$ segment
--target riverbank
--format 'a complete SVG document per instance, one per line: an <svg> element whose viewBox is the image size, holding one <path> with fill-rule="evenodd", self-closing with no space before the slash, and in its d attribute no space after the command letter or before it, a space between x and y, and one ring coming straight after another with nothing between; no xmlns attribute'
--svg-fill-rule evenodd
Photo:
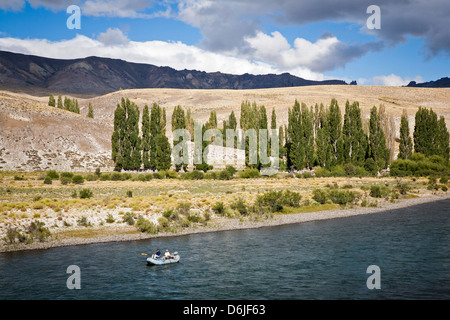
<svg viewBox="0 0 450 320"><path fill-rule="evenodd" d="M0 252L8 252L26 250L40 250L49 248L97 243L125 241L134 241L155 238L179 236L198 233L215 232L244 229L268 227L288 224L292 224L330 219L343 218L352 216L370 214L398 209L446 199L450 199L450 194L446 193L432 194L434 193L426 193L413 198L408 198L392 201L383 200L379 201L376 207L363 207L357 206L326 210L297 213L285 213L275 214L273 217L262 220L247 220L240 218L227 218L219 216L214 216L204 225L196 225L193 227L189 227L176 232L161 232L157 234L144 233L137 231L134 226L104 226L87 228L83 232L78 231L71 236L70 232L56 232L50 241L42 242L34 242L30 244L19 244L7 245L3 244L0 248Z"/></svg>

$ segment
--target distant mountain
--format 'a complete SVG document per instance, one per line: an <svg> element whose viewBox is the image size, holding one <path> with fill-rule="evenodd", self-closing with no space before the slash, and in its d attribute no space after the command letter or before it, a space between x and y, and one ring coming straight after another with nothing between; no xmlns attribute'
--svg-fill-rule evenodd
<svg viewBox="0 0 450 320"><path fill-rule="evenodd" d="M445 88L450 87L450 78L446 77L440 79L439 80L426 82L417 84L415 81L411 81L407 86L408 87L418 87L437 88Z"/></svg>
<svg viewBox="0 0 450 320"><path fill-rule="evenodd" d="M345 81L339 80L314 81L308 80L285 73L278 75L273 74L259 75L244 74L240 75L227 74L219 72L210 73L193 70L178 70L168 67L160 67L149 64L133 63L118 59L91 57L67 60L50 58L0 51L0 89L37 94L59 94L100 95L116 91L120 89L145 88L213 89L251 89L319 85L346 85Z"/></svg>

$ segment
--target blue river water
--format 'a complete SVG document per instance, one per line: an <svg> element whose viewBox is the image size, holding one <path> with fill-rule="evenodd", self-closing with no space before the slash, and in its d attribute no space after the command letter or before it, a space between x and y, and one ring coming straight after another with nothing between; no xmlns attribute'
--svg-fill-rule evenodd
<svg viewBox="0 0 450 320"><path fill-rule="evenodd" d="M198 234L138 241L106 243L56 248L46 250L0 253L0 300L34 299L45 300L73 299L96 300L129 299L176 300L231 299L235 300L262 299L274 300L317 299L450 299L450 199L437 202L368 215L265 228ZM158 248L162 250L178 251L181 257L180 263L163 266L147 266L143 253L152 253ZM66 280L72 275L66 271L71 264L79 267L81 289L68 289ZM373 274L366 271L371 264L379 267L378 277L379 289L368 289L367 280Z"/></svg>

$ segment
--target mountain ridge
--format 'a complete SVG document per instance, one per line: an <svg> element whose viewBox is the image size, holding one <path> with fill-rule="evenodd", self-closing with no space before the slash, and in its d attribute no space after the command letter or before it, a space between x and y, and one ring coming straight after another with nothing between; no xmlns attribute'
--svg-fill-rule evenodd
<svg viewBox="0 0 450 320"><path fill-rule="evenodd" d="M308 80L294 76L288 73L255 75L246 73L241 75L193 70L179 70L166 66L159 67L151 64L129 62L125 60L92 56L83 58L71 59L56 59L10 52L6 51L0 51L0 89L20 92L46 95L51 94L71 94L91 96L105 94L123 89L163 88L186 89L259 89L316 85L347 85L344 80L326 80L320 81Z"/></svg>
<svg viewBox="0 0 450 320"><path fill-rule="evenodd" d="M450 87L450 78L448 77L444 77L442 78L434 81L430 81L422 83L416 83L416 81L410 81L407 87L416 87L435 88L446 88Z"/></svg>

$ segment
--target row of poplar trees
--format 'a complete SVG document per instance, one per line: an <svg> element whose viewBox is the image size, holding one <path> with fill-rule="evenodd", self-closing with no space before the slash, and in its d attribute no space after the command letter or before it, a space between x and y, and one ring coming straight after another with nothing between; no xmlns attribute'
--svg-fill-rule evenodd
<svg viewBox="0 0 450 320"><path fill-rule="evenodd" d="M115 171L128 170L138 170L140 169L158 171L171 169L172 164L172 147L166 135L166 110L154 102L150 109L146 104L143 109L141 126L139 126L140 114L138 106L133 102L128 99L122 98L120 104L118 104L114 114L114 130L111 138L112 150L112 159L115 163ZM199 126L203 136L204 132L208 129L217 128L217 117L215 111L212 111L209 121L205 124L194 121L191 117L190 108L186 112L181 106L176 106L172 112L171 127L172 131L179 129L185 129L190 133L192 141L194 138L194 127ZM196 162L195 169L207 171L206 170L213 168L207 164L204 156L207 142L200 142L195 151L193 156L201 156L200 160ZM176 171L182 170L187 171L188 161L174 164ZM187 142L181 137L173 140L172 146L176 146L181 142ZM181 148L178 155L180 159L184 159L186 149Z"/></svg>
<svg viewBox="0 0 450 320"><path fill-rule="evenodd" d="M386 168L389 162L390 152L386 145L386 138L384 133L380 114L374 106L370 111L370 116L367 135L364 129L359 102L346 102L345 111L343 118L337 101L333 98L328 108L316 104L314 109L295 101L293 108L288 110L288 121L286 139L287 164L289 168L296 170L318 166L329 168L338 165L350 163L356 166L364 166L379 169Z"/></svg>
<svg viewBox="0 0 450 320"><path fill-rule="evenodd" d="M449 144L449 133L446 126L445 119L443 116L438 117L436 113L431 109L422 108L420 107L415 115L415 123L414 127L413 138L411 138L409 127L408 115L404 112L401 118L400 131L399 151L398 158L401 159L406 159L410 158L413 152L421 153L427 157L435 155L441 156L445 161L449 160L450 149ZM414 149L413 146L413 139L414 141Z"/></svg>
<svg viewBox="0 0 450 320"><path fill-rule="evenodd" d="M143 110L142 121L142 136L140 132L139 122L140 118L140 112L138 106L133 102L128 99L122 98L120 104L118 104L114 114L114 130L111 138L112 150L112 159L115 163L115 170L119 171L124 170L140 170L143 164L144 169L159 170L168 170L171 166L171 146L165 134L166 120L165 109L156 104L152 104L151 112L146 104Z"/></svg>
<svg viewBox="0 0 450 320"><path fill-rule="evenodd" d="M174 107L171 122L171 130L186 129L194 142L194 128L200 129L203 137L207 129L218 129L223 139L223 145L245 150L246 166L260 169L271 164L261 160L261 156L271 157L272 140L279 141L279 158L286 159L287 169L300 170L317 166L328 168L338 165L350 164L363 167L372 172L386 168L392 159L393 128L389 133L390 137L385 135L387 118L384 108L371 107L369 120L364 123L358 102L346 102L343 117L337 100L333 99L327 108L322 104L309 108L296 100L293 107L289 108L287 125L277 127L276 113L273 108L270 120L270 127L265 107L246 101L241 102L239 126L243 133L255 128L257 145L256 149L249 148L250 136L244 135L239 137L226 135L226 129L238 130L238 122L233 110L223 122L223 128L218 128L216 111L211 111L208 122L204 124L193 120L189 109L185 110L179 106ZM168 170L171 166L171 145L166 135L166 110L154 103L149 111L147 104L143 109L141 135L139 127L139 107L129 100L123 98L117 106L114 117L114 131L112 137L112 158L116 165L116 170L138 170L142 167L146 170ZM439 155L448 161L449 157L449 136L443 115L438 119L436 114L431 110L420 107L415 116L414 138L414 151L422 153L426 156ZM398 158L408 159L413 151L413 142L409 132L407 114L401 117L400 136L400 144ZM205 171L212 168L204 160L205 147L217 137L213 137L207 141L196 142L194 146L194 169ZM187 170L187 162L175 163L175 170ZM262 150L260 144L262 134L266 134L266 149ZM181 137L173 141L173 147L186 140ZM256 163L250 163L251 152L255 152ZM177 152L181 158L186 149L179 148Z"/></svg>

